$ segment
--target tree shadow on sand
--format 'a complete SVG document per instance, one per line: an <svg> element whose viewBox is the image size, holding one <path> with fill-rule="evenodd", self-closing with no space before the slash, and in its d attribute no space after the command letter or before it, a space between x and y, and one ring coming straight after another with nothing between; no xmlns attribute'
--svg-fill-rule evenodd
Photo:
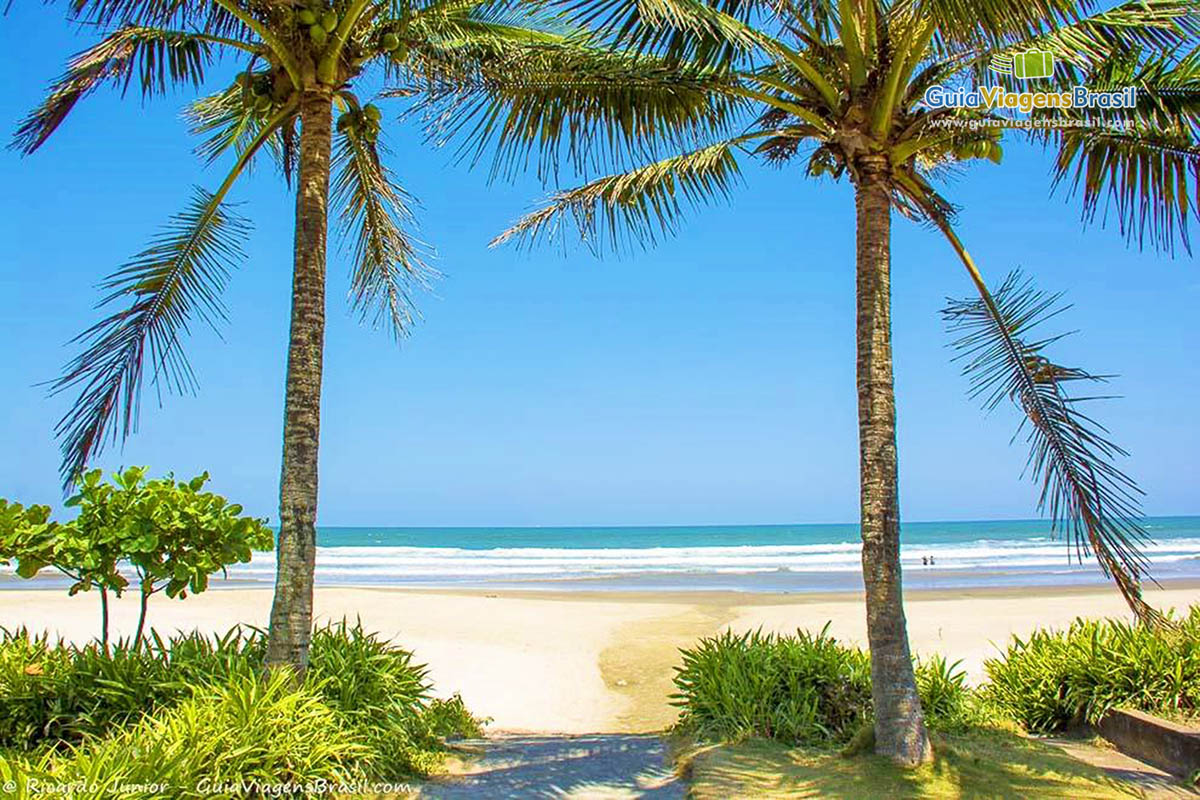
<svg viewBox="0 0 1200 800"><path fill-rule="evenodd" d="M997 800L1073 800L1084 797L1102 800L1143 796L1138 788L1077 760L1054 747L1011 732L990 730L964 735L936 737L937 756L932 764L913 770L899 769L884 758L871 755L848 758L823 750L791 748L772 742L759 741L702 750L693 757L689 768L696 800L726 800L730 798L792 799L885 797L891 800L939 800L956 798L986 798Z"/></svg>
<svg viewBox="0 0 1200 800"><path fill-rule="evenodd" d="M465 763L457 773L430 782L421 787L420 797L439 800L456 800L460 798L523 798L552 800L683 800L686 788L670 767L666 746L659 737L651 735L589 735L585 736L503 736L466 744L470 748L477 749L478 756Z"/></svg>

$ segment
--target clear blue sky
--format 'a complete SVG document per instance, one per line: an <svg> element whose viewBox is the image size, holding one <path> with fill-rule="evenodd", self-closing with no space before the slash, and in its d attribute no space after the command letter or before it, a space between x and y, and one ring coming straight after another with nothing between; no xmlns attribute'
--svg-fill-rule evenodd
<svg viewBox="0 0 1200 800"><path fill-rule="evenodd" d="M853 203L849 188L750 165L733 203L693 214L678 238L637 256L597 261L584 249L486 250L487 240L545 193L534 180L495 186L406 131L392 131L393 166L421 203L422 238L436 246L445 279L419 301L425 318L411 339L398 348L385 333L362 328L346 308L348 263L343 252L332 258L322 440L320 521L324 524L487 525L762 523L850 521L857 517L853 304ZM215 187L220 171L201 169L179 116L183 98L149 104L103 92L90 98L43 151L25 160L6 150L0 157L5 207L0 223L8 255L0 269L0 495L28 502L58 501L58 453L51 429L67 403L34 384L53 378L73 351L65 342L97 318L95 283L133 253L187 200L192 183ZM1124 465L1146 489L1150 514L1200 513L1197 492L1200 275L1191 256L1169 259L1128 249L1114 230L1082 232L1076 206L1048 194L1048 158L1038 150L1009 144L1003 168L982 163L958 179L948 194L964 206L960 231L993 283L1020 264L1046 289L1067 289L1074 306L1060 324L1082 330L1059 350L1066 362L1121 375L1112 388L1124 397L1094 410L1133 455ZM291 257L292 199L265 166L235 193L256 225L247 262L231 279L223 338L198 327L188 346L202 387L197 397L146 398L141 430L124 448L107 450L101 465L148 464L157 472L212 472L215 486L256 512L275 519ZM1009 442L1016 419L1009 409L987 417L969 399L938 314L945 297L970 293L965 275L937 234L898 219L894 237L895 346L904 516L910 520L1033 517L1037 490L1020 476L1026 450ZM82 42L53 8L24 2L2 21L9 67L0 78L0 122L10 130Z"/></svg>

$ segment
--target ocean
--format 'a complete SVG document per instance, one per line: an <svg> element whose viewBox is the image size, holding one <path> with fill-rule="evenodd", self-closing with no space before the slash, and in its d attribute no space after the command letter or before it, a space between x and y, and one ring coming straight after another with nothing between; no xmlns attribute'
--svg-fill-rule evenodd
<svg viewBox="0 0 1200 800"><path fill-rule="evenodd" d="M616 590L668 590L788 592L844 591L862 587L857 524L808 524L798 525L635 527L540 527L462 528L320 527L318 534L316 582L326 585ZM1079 563L1074 547L1044 521L981 521L977 522L915 522L902 525L902 560L907 588L965 588L985 586L1064 585L1104 581L1090 556ZM1200 578L1200 516L1148 518L1143 525L1155 541L1145 549L1156 579ZM274 556L261 552L249 563L229 569L230 583L273 581Z"/></svg>

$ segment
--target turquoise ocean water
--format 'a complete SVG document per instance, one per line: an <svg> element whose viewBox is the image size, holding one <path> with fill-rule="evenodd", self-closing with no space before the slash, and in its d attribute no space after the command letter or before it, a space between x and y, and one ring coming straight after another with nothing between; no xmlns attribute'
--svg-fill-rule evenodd
<svg viewBox="0 0 1200 800"><path fill-rule="evenodd" d="M317 583L366 585L673 590L826 591L853 589L861 585L857 526L853 524L807 525L634 527L442 528L325 527L318 530ZM1069 584L1104 580L1089 557L1079 564L1073 545L1055 535L1045 521L911 522L902 528L902 558L907 586L914 588ZM1145 549L1157 579L1200 578L1200 517L1157 517L1143 523L1155 541ZM229 578L239 581L271 581L274 569L273 556L263 552L249 564L230 569Z"/></svg>

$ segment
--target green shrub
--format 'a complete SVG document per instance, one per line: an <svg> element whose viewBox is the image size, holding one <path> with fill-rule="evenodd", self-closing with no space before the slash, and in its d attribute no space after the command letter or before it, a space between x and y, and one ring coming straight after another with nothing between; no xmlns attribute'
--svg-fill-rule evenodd
<svg viewBox="0 0 1200 800"><path fill-rule="evenodd" d="M310 649L309 676L325 700L352 720L415 715L431 689L425 665L413 664L412 653L381 640L377 634L366 632L359 621L352 626L343 621L315 630Z"/></svg>
<svg viewBox="0 0 1200 800"><path fill-rule="evenodd" d="M0 634L0 747L31 753L46 748L62 749L123 732L149 714L162 718L191 701L195 692L218 691L257 680L263 670L266 638L261 630L239 627L213 639L195 632L164 639L154 633L142 648L120 641L106 653L97 646L49 645L45 636L33 637L23 630ZM334 712L355 741L372 754L359 765L369 778L385 781L428 772L440 762L446 736L478 736L483 723L468 712L460 699L430 700L426 667L413 662L412 654L344 621L314 631L305 689ZM98 751L92 766L103 771L104 752Z"/></svg>
<svg viewBox="0 0 1200 800"><path fill-rule="evenodd" d="M414 774L427 775L441 762L443 732L435 730L435 724L447 716L442 701L428 700L430 687L425 666L413 664L411 652L391 645L363 629L360 621L351 626L344 620L315 631L310 652L309 682L330 706L337 709L363 743L375 753L367 772L370 779L387 781Z"/></svg>
<svg viewBox="0 0 1200 800"><path fill-rule="evenodd" d="M295 688L287 674L277 674L265 681L254 675L235 676L227 684L202 687L192 697L167 710L101 739L89 739L49 765L48 773L53 782L95 785L95 793L83 789L75 798L171 796L185 798L259 795L263 793L241 789L221 790L222 786L314 786L320 783L346 784L360 779L374 752L357 740L343 718L310 688ZM121 790L122 785L140 788Z"/></svg>
<svg viewBox="0 0 1200 800"><path fill-rule="evenodd" d="M984 691L990 703L1034 733L1058 731L1083 722L1094 723L1112 707L1123 706L1175 716L1194 712L1200 705L1200 607L1194 606L1186 618L1163 629L1115 620L1097 621L1078 620L1065 630L1038 630L1026 639L1014 638L1001 658L985 661L989 682Z"/></svg>
<svg viewBox="0 0 1200 800"><path fill-rule="evenodd" d="M928 727L944 731L962 731L977 726L994 724L997 720L994 711L978 693L966 684L966 673L959 668L960 661L950 663L939 653L927 659L918 659L915 665L915 674L918 690Z"/></svg>
<svg viewBox="0 0 1200 800"><path fill-rule="evenodd" d="M233 674L250 674L261 666L263 647L261 632L236 629L213 640L198 634L181 635L166 641L155 635L148 646L136 647L129 641L120 641L106 651L94 643L81 648L49 644L46 636L31 636L27 630L0 631L0 702L6 709L0 717L0 746L26 749L66 742L77 742L87 735L98 736L141 717L145 712L172 705L190 696L193 687L227 680Z"/></svg>
<svg viewBox="0 0 1200 800"><path fill-rule="evenodd" d="M484 726L491 720L476 717L468 710L460 695L456 693L447 699L433 699L420 715L420 720L432 737L456 739L470 739L483 737Z"/></svg>
<svg viewBox="0 0 1200 800"><path fill-rule="evenodd" d="M696 647L682 650L683 665L676 668L674 704L680 708L679 729L706 739L734 741L752 737L772 738L794 743L842 742L850 738L870 714L870 683L869 660L861 650L843 646L827 634L828 626L815 636L801 630L794 636L781 636L757 631L736 635L728 631L716 637L702 639Z"/></svg>
<svg viewBox="0 0 1200 800"><path fill-rule="evenodd" d="M735 741L751 737L771 738L790 743L840 745L847 743L871 723L872 708L869 654L860 649L844 646L828 635L828 625L816 636L800 630L795 636L782 636L755 631L736 636L730 632L700 641L695 648L683 650L683 666L676 669L674 704L680 708L679 730L710 740ZM959 730L992 722L994 717L975 691L966 684L965 673L939 655L915 663L917 685L929 726L936 729Z"/></svg>

